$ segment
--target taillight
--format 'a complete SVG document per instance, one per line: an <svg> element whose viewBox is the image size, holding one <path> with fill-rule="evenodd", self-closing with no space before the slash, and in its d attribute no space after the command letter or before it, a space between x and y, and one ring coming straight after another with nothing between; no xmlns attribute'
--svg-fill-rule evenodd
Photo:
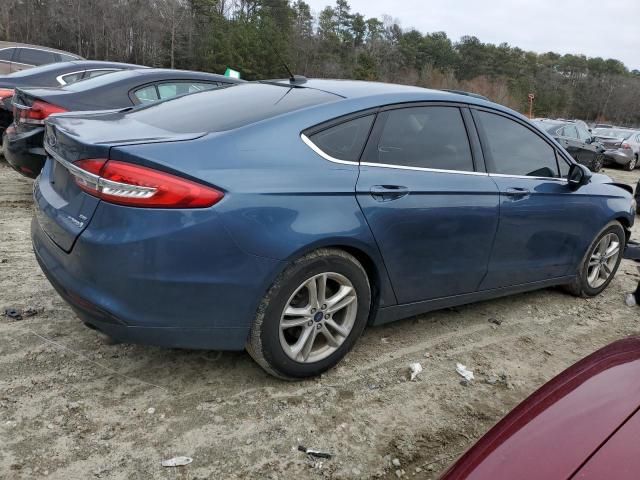
<svg viewBox="0 0 640 480"><path fill-rule="evenodd" d="M68 111L61 107L42 101L37 100L29 107L19 105L14 102L14 117L19 123L38 124L44 124L44 120L52 114L57 113L63 113Z"/></svg>
<svg viewBox="0 0 640 480"><path fill-rule="evenodd" d="M77 184L84 191L103 200L121 205L139 207L170 208L204 208L212 206L221 200L224 195L221 191L168 173L137 165L118 161L102 159L84 159L70 165L69 170Z"/></svg>
<svg viewBox="0 0 640 480"><path fill-rule="evenodd" d="M12 89L8 89L0 88L0 102L4 101L5 99L10 98L14 96L14 90Z"/></svg>

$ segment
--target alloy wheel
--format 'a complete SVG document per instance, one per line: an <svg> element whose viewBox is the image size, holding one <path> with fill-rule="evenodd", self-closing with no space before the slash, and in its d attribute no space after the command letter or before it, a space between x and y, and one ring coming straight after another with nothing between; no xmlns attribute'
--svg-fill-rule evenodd
<svg viewBox="0 0 640 480"><path fill-rule="evenodd" d="M345 276L334 272L327 272L313 276L302 283L290 297L281 316L279 328L280 343L286 355L293 360L302 363L311 363L325 359L336 351L350 334L356 321L358 300L354 286Z"/></svg>
<svg viewBox="0 0 640 480"><path fill-rule="evenodd" d="M601 238L596 247L592 253L588 263L587 280L588 285L592 288L598 288L604 284L611 276L615 268L620 252L620 241L618 236L614 233L609 233Z"/></svg>

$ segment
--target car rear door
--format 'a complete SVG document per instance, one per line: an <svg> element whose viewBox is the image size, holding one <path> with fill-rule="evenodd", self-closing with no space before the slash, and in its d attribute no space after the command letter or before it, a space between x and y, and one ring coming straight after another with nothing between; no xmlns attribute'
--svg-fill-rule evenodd
<svg viewBox="0 0 640 480"><path fill-rule="evenodd" d="M5 48L0 50L0 74L4 75L11 73L11 65L12 59L16 50L15 48L11 47Z"/></svg>
<svg viewBox="0 0 640 480"><path fill-rule="evenodd" d="M498 187L500 194L500 221L493 248L487 276L482 283L481 290L499 288L549 280L575 273L577 248L586 232L588 215L593 206L581 198L580 194L571 190L565 178L569 169L569 164L550 143L529 124L506 114L482 109L473 109L473 113L480 137L489 175Z"/></svg>
<svg viewBox="0 0 640 480"><path fill-rule="evenodd" d="M380 249L400 304L445 297L476 291L487 271L489 256L497 227L499 195L495 184L485 172L471 116L465 107L453 104L420 104L390 107L379 112L363 155L356 190L358 201Z"/></svg>

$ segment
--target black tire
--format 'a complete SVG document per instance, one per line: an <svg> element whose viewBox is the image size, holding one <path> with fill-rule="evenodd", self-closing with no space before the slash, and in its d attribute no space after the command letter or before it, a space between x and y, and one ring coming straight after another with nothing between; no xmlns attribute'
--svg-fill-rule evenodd
<svg viewBox="0 0 640 480"><path fill-rule="evenodd" d="M637 164L637 160L638 160L637 156L634 156L630 162L623 168L628 171L632 171L636 168Z"/></svg>
<svg viewBox="0 0 640 480"><path fill-rule="evenodd" d="M595 173L599 172L602 169L603 165L603 156L599 155L593 160L591 170Z"/></svg>
<svg viewBox="0 0 640 480"><path fill-rule="evenodd" d="M283 271L272 285L259 306L246 347L247 351L258 364L269 373L282 379L293 380L316 376L335 366L351 349L367 324L371 305L371 289L366 271L355 257L344 251L337 249L319 249L296 260ZM347 278L354 287L357 298L357 305L355 323L341 345L328 357L313 363L304 363L293 360L285 352L280 342L280 321L283 311L294 292L308 279L316 275L328 272L335 272Z"/></svg>
<svg viewBox="0 0 640 480"><path fill-rule="evenodd" d="M580 297L593 297L598 295L605 290L615 276L616 273L622 259L624 249L626 242L626 237L625 232L621 224L617 221L613 221L606 225L596 236L590 245L579 266L576 278L572 284L565 286L566 290L573 295ZM620 243L620 252L612 272L606 281L600 286L596 288L592 288L588 283L587 279L588 269L588 263L598 243L603 237L609 233L613 233L617 235Z"/></svg>

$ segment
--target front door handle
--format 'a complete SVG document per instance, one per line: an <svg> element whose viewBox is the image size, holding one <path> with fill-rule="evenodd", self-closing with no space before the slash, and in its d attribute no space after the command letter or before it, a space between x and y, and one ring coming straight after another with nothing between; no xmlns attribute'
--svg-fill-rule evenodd
<svg viewBox="0 0 640 480"><path fill-rule="evenodd" d="M514 187L512 188L508 188L505 190L505 194L510 197L518 198L522 198L527 197L530 195L530 190L529 190L525 188Z"/></svg>
<svg viewBox="0 0 640 480"><path fill-rule="evenodd" d="M403 197L409 194L409 190L406 186L392 185L375 185L371 187L370 192L371 196L378 201L389 201L398 199Z"/></svg>

